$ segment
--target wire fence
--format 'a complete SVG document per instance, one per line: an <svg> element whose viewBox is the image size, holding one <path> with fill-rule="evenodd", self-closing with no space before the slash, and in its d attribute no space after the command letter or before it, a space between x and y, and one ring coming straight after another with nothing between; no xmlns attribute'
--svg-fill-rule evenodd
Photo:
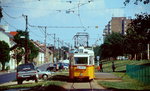
<svg viewBox="0 0 150 91"><path fill-rule="evenodd" d="M146 84L150 84L150 65L126 65L126 73L132 78L138 80L143 83Z"/></svg>

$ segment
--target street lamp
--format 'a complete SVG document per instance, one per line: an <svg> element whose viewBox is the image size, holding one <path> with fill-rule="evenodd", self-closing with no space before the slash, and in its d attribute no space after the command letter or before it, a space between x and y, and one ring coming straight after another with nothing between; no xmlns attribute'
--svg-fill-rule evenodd
<svg viewBox="0 0 150 91"><path fill-rule="evenodd" d="M149 55L150 53L149 52L150 48L148 47L150 47L149 42L148 40L147 49L147 59L149 60L150 59ZM150 33L150 29L148 29L147 33L149 34Z"/></svg>
<svg viewBox="0 0 150 91"><path fill-rule="evenodd" d="M147 55L149 61L149 42L147 45Z"/></svg>

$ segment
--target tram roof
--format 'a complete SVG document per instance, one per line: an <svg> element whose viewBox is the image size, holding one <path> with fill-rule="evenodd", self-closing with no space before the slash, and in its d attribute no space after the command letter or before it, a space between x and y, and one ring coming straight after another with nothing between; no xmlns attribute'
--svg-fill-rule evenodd
<svg viewBox="0 0 150 91"><path fill-rule="evenodd" d="M80 55L89 55L94 56L94 54L93 50L87 49L84 48L84 47L80 47L74 51L74 55L77 55L75 54Z"/></svg>

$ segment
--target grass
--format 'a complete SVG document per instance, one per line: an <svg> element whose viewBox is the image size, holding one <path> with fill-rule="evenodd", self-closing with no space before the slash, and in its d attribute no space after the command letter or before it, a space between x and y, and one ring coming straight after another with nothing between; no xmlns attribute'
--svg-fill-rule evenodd
<svg viewBox="0 0 150 91"><path fill-rule="evenodd" d="M42 82L34 83L30 84L32 83L27 84L23 84L17 85L16 84L14 85L0 86L0 89L6 89L19 88L29 88L41 86L47 86L52 85L61 86L65 84L65 82L57 81L44 81Z"/></svg>
<svg viewBox="0 0 150 91"><path fill-rule="evenodd" d="M131 78L127 75L126 75L125 71L126 73L126 67L127 63L129 65L139 65L146 64L150 63L150 61L148 60L139 60L141 61L135 60L115 60L114 63L116 68L115 71L117 72L112 72L112 61L104 61L103 64L103 71L106 72L111 72L117 76L122 78L122 81L116 81L118 82L110 81L98 81L98 85L99 84L105 87L106 88L117 89L132 90L150 90L150 85L146 85L138 81Z"/></svg>
<svg viewBox="0 0 150 91"><path fill-rule="evenodd" d="M150 61L148 60L139 60L141 61L135 60L115 60L114 63L116 68L115 71L120 71L118 72L125 71L126 70L126 66L127 64L132 65L138 65L150 63ZM103 71L106 72L112 72L112 61L105 61L101 62L103 63Z"/></svg>
<svg viewBox="0 0 150 91"><path fill-rule="evenodd" d="M67 71L63 71L61 72L55 73L55 75L60 75L69 76L69 72Z"/></svg>
<svg viewBox="0 0 150 91"><path fill-rule="evenodd" d="M117 76L122 78L122 81L112 82L108 81L110 82L106 81L98 81L98 85L99 84L106 88L110 89L114 89L129 90L150 90L150 85L146 85L142 83L138 82L138 81L131 78L127 75L124 73L118 72L114 72L116 73L112 73L115 74Z"/></svg>

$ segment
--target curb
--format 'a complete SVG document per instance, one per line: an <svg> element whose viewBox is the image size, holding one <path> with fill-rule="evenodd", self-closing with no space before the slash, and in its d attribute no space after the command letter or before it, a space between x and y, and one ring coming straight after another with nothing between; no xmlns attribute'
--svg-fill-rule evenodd
<svg viewBox="0 0 150 91"><path fill-rule="evenodd" d="M120 78L93 78L96 80L123 80Z"/></svg>

